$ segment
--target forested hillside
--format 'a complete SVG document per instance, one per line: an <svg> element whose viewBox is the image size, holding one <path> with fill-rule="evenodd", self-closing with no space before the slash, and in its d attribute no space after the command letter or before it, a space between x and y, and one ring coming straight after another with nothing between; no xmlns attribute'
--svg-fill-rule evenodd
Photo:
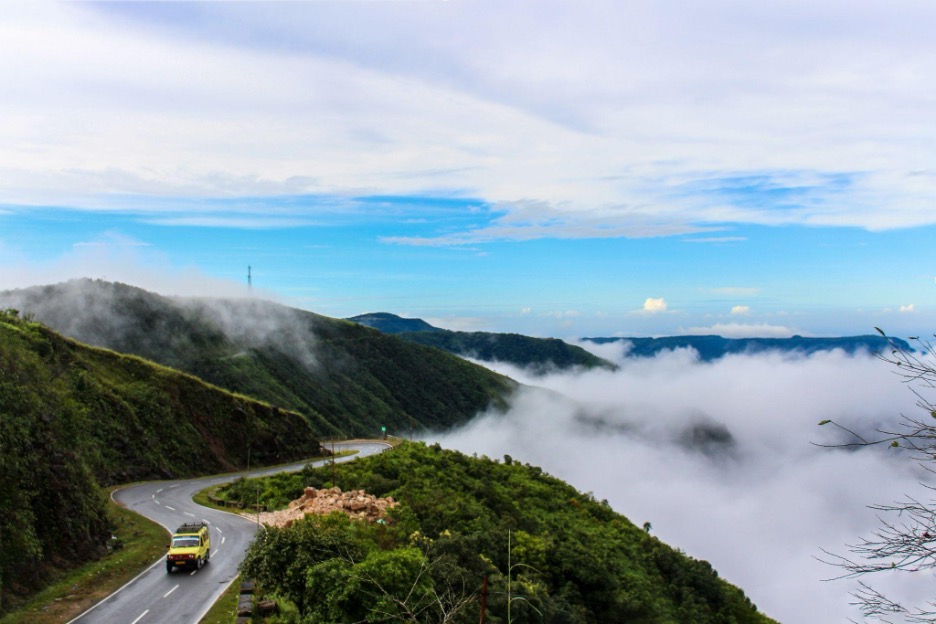
<svg viewBox="0 0 936 624"><path fill-rule="evenodd" d="M85 346L8 310L0 312L0 549L0 612L6 609L11 597L27 594L42 585L52 571L98 557L109 534L100 486L142 479L184 477L233 469L244 465L249 448L253 462L270 464L321 454L318 439L302 415L225 392L191 376L132 357Z"/></svg>
<svg viewBox="0 0 936 624"><path fill-rule="evenodd" d="M467 357L486 362L503 362L530 369L535 372L545 373L558 369L582 368L587 369L595 368L616 369L615 365L590 353L584 349L555 338L538 338L512 333L475 332L453 331L437 328L419 319L405 319L389 313L370 313L353 317L348 320L375 328L382 332L395 335L409 342L435 347L463 357Z"/></svg>
<svg viewBox="0 0 936 624"><path fill-rule="evenodd" d="M16 307L66 335L86 343L136 355L190 373L226 389L247 395L302 413L320 436L377 435L384 425L390 433L403 435L414 429L443 428L461 424L490 407L506 407L506 397L517 385L507 378L439 350L412 344L360 325L256 299L241 300L169 298L123 284L94 280L76 280L61 284L0 293L0 307Z"/></svg>
<svg viewBox="0 0 936 624"><path fill-rule="evenodd" d="M478 622L483 577L487 576L487 621L494 623L513 621L554 623L765 624L773 621L761 614L740 589L722 580L707 562L695 560L664 544L606 505L529 465L469 456L418 443L405 443L389 451L336 467L308 468L302 473L265 478L258 489L249 482L233 484L229 493L262 491L270 504L298 498L305 486L365 490L377 496L392 496L398 503L383 523L368 524L337 514L325 518L310 516L285 528L267 528L250 550L242 569L265 590L290 603L291 621L356 622L365 621Z"/></svg>

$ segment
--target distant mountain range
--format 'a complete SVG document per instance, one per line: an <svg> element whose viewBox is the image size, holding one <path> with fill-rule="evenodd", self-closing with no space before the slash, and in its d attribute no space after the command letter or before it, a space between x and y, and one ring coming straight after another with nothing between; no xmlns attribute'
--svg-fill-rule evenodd
<svg viewBox="0 0 936 624"><path fill-rule="evenodd" d="M433 326L421 319L406 319L390 313L381 312L364 314L347 319L399 337L408 341L437 347L455 354L487 362L503 362L543 372L556 369L583 368L617 368L614 364L592 354L585 349L554 338L535 338L509 333L472 332L450 331ZM598 345L619 342L628 343L625 357L652 357L663 351L690 348L696 350L701 361L713 361L730 354L776 351L805 354L838 349L850 354L865 352L875 354L890 350L895 346L912 352L910 345L904 340L874 335L846 337L728 338L715 335L691 335L654 338L632 337L592 337L581 339Z"/></svg>
<svg viewBox="0 0 936 624"><path fill-rule="evenodd" d="M594 368L615 369L616 365L593 354L582 348L555 338L536 338L513 333L467 332L447 330L435 327L420 319L407 319L388 313L370 313L352 317L347 320L374 328L384 333L394 335L409 342L435 347L457 355L485 362L502 362L530 369L540 373L577 368L590 369Z"/></svg>
<svg viewBox="0 0 936 624"><path fill-rule="evenodd" d="M730 354L767 352L775 351L808 355L817 352L838 349L850 354L866 352L872 354L882 353L896 347L912 352L911 346L907 342L898 338L886 338L880 335L867 335L848 337L809 337L795 336L788 338L746 338L732 339L714 335L694 335L654 338L586 338L582 340L600 344L619 342L628 343L626 357L652 357L663 351L690 348L697 352L701 361L713 361Z"/></svg>

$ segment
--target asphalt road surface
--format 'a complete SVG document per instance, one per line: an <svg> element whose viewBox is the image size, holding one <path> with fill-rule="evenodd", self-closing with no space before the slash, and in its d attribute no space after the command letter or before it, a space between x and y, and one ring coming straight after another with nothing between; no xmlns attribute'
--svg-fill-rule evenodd
<svg viewBox="0 0 936 624"><path fill-rule="evenodd" d="M198 479L152 482L123 488L113 494L114 499L128 508L160 524L170 532L183 523L201 521L208 522L211 540L210 562L197 571L177 570L170 574L166 570L164 555L143 573L67 624L197 624L214 603L238 575L238 567L258 528L257 524L241 516L200 506L193 502L192 497L198 491L237 478L237 474ZM335 444L335 450L354 449L359 453L336 460L347 461L384 451L387 446L381 443L363 442ZM254 477L279 472L301 470L307 463L298 463L289 466L251 471L248 476ZM314 463L319 466L329 460L322 460Z"/></svg>

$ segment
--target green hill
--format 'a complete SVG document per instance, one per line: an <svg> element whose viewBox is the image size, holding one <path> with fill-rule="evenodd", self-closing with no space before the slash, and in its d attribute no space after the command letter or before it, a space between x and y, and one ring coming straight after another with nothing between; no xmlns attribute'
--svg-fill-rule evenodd
<svg viewBox="0 0 936 624"><path fill-rule="evenodd" d="M543 373L556 369L582 368L587 369L595 368L616 369L615 365L590 353L584 349L555 338L537 338L511 333L471 332L453 331L437 328L420 319L405 319L389 313L369 313L347 319L379 330L384 333L392 334L413 343L435 347L463 357L468 357L487 362L504 362Z"/></svg>
<svg viewBox="0 0 936 624"><path fill-rule="evenodd" d="M24 596L44 584L51 572L99 557L109 533L100 486L143 479L184 477L233 469L244 466L249 448L253 462L271 464L320 454L320 443L303 416L220 390L196 378L137 358L83 345L8 310L0 313L0 550L0 612L13 596Z"/></svg>
<svg viewBox="0 0 936 624"><path fill-rule="evenodd" d="M345 319L347 320L378 329L381 333L398 334L406 332L434 332L447 331L435 327L421 319L408 319L390 313L380 312L375 313L368 313Z"/></svg>
<svg viewBox="0 0 936 624"><path fill-rule="evenodd" d="M265 590L293 603L296 621L353 622L393 620L470 623L478 621L483 576L487 576L486 619L493 624L511 621L556 623L713 624L770 624L739 588L721 579L711 565L669 547L610 508L535 467L512 461L508 456L501 463L417 443L405 443L389 451L335 467L308 468L302 473L267 478L259 489L280 502L300 497L305 486L364 490L381 497L391 496L399 503L384 523L368 524L339 515L306 518L286 528L264 530L249 551L242 569ZM230 492L257 490L249 482L231 485ZM512 598L508 606L508 578Z"/></svg>
<svg viewBox="0 0 936 624"><path fill-rule="evenodd" d="M66 335L86 343L139 356L195 375L221 387L303 413L320 436L377 435L385 425L390 433L402 435L414 429L449 427L466 422L489 407L502 407L516 384L507 378L439 350L412 344L361 325L254 299L169 298L123 284L92 280L76 280L61 284L0 293L0 307L15 307Z"/></svg>

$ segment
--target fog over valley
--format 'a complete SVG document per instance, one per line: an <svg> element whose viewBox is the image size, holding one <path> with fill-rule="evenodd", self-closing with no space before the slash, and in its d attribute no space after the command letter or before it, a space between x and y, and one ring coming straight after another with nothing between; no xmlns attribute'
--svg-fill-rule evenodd
<svg viewBox="0 0 936 624"><path fill-rule="evenodd" d="M855 580L822 581L843 574L840 569L820 561L824 550L847 556L847 547L881 525L870 505L891 503L910 495L930 500L921 484L928 476L902 449L876 447L851 450L818 446L850 441L840 429L817 424L829 418L863 434L898 425L902 415L918 416L917 398L888 364L870 355L848 356L836 350L803 356L775 353L728 356L711 363L700 363L692 350L667 351L654 358L625 358L626 345L582 345L619 364L621 369L538 376L507 366L493 367L527 385L514 399L509 413L486 413L456 432L430 437L447 447L497 458L505 455L533 464L606 502L638 525L649 522L653 534L696 558L709 560L724 578L741 586L762 611L782 622L836 622L861 618L850 594L857 588ZM925 605L932 578L926 574L864 577L869 584L911 604Z"/></svg>

